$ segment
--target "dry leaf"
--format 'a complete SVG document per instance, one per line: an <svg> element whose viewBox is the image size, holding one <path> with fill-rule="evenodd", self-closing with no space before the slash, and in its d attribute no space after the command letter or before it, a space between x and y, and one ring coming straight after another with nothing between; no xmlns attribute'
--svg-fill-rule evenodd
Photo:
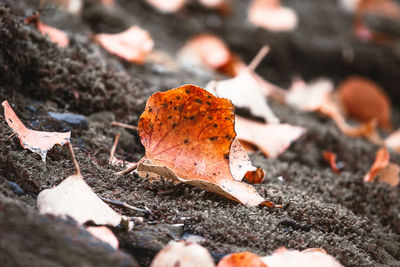
<svg viewBox="0 0 400 267"><path fill-rule="evenodd" d="M319 79L306 84L302 79L295 80L287 93L285 97L286 103L301 110L310 111L315 111L319 109L325 102L334 88L334 84L331 80L324 78Z"/></svg>
<svg viewBox="0 0 400 267"><path fill-rule="evenodd" d="M237 175L245 172L240 169L248 170L249 157L244 157L243 147L237 145L230 148L235 139L234 122L234 109L229 100L217 98L203 89L193 85L185 85L162 93L158 92L152 95L147 102L146 108L139 121L139 134L146 151L145 160L138 164L138 171L154 173L208 190L222 195L250 206L264 204L268 205L252 186L235 180L241 177ZM239 166L237 168L232 166L234 164Z"/></svg>
<svg viewBox="0 0 400 267"><path fill-rule="evenodd" d="M25 20L26 23L30 23L34 25L40 31L42 35L46 36L47 35L52 42L57 44L61 47L67 47L69 43L69 41L68 37L65 32L62 31L58 29L47 25L43 23L39 20L39 15L40 14L36 13Z"/></svg>
<svg viewBox="0 0 400 267"><path fill-rule="evenodd" d="M237 116L236 117L235 124L235 128L237 135L238 141L243 140L252 144L258 147L263 153L269 157L277 157L282 153L289 147L291 143L301 136L305 132L305 128L294 126L287 124L266 124L250 120Z"/></svg>
<svg viewBox="0 0 400 267"><path fill-rule="evenodd" d="M380 88L377 84L370 80L365 78L353 76L345 80L338 88L338 94L347 114L352 117L363 122L367 122L374 118L377 119L379 125L389 130L392 126L390 121L391 111L391 106L390 101L384 90Z"/></svg>
<svg viewBox="0 0 400 267"><path fill-rule="evenodd" d="M18 137L20 141L22 147L40 155L43 161L45 161L47 153L53 146L57 144L61 146L69 142L70 138L70 132L61 133L57 132L48 132L31 130L25 127L25 126L20 120L15 113L9 104L7 100L2 102L4 109L4 115L7 123L11 129Z"/></svg>
<svg viewBox="0 0 400 267"><path fill-rule="evenodd" d="M118 249L119 245L119 241L118 240L114 234L108 227L104 226L90 226L86 228L86 230L99 239L104 242L110 245L112 248L117 249Z"/></svg>
<svg viewBox="0 0 400 267"><path fill-rule="evenodd" d="M186 0L146 0L147 2L148 3L158 10L165 13L173 13L178 11L184 7L186 3Z"/></svg>
<svg viewBox="0 0 400 267"><path fill-rule="evenodd" d="M360 0L357 4L356 9L358 14L362 14L369 13L383 16L389 18L396 19L400 19L400 9L398 5L394 2L390 0Z"/></svg>
<svg viewBox="0 0 400 267"><path fill-rule="evenodd" d="M307 249L302 251L294 250L289 250L283 247L276 250L273 254L269 256L263 257L260 259L269 267L287 267L291 266L302 267L318 267L322 266L327 267L342 267L342 265L333 257L331 255L327 254L325 250L319 248L315 248Z"/></svg>
<svg viewBox="0 0 400 267"><path fill-rule="evenodd" d="M368 173L365 175L364 180L366 182L370 182L374 181L379 174L379 181L385 182L393 186L397 186L399 183L399 177L398 175L400 171L400 167L396 164L390 162L390 154L386 148L382 148L377 152L375 161L372 166Z"/></svg>
<svg viewBox="0 0 400 267"><path fill-rule="evenodd" d="M37 199L37 206L40 214L50 214L64 218L68 216L72 218L76 221L81 224L91 221L98 225L107 225L116 226L120 224L121 220L121 216L112 209L98 197L86 183L81 175L78 174L70 176L55 187L50 189L46 189L40 192Z"/></svg>
<svg viewBox="0 0 400 267"><path fill-rule="evenodd" d="M387 137L384 142L387 147L393 150L398 153L400 153L400 130L397 130Z"/></svg>
<svg viewBox="0 0 400 267"><path fill-rule="evenodd" d="M222 15L228 15L231 13L231 9L230 4L231 6L231 0L199 0L200 3L204 6L208 8L214 9L219 11Z"/></svg>
<svg viewBox="0 0 400 267"><path fill-rule="evenodd" d="M265 175L264 170L260 168L258 168L254 171L251 171L246 173L243 179L245 181L252 184L258 184L263 182Z"/></svg>
<svg viewBox="0 0 400 267"><path fill-rule="evenodd" d="M166 246L159 252L157 254L151 263L150 267L177 267L175 266L184 267L214 267L215 265L213 260L207 249L195 243L189 242L182 241L178 242L174 242Z"/></svg>
<svg viewBox="0 0 400 267"><path fill-rule="evenodd" d="M253 0L248 11L248 17L249 21L255 25L266 29L270 31L290 31L296 28L298 23L298 19L297 15L293 9L281 6L280 0Z"/></svg>
<svg viewBox="0 0 400 267"><path fill-rule="evenodd" d="M133 26L125 31L117 34L98 34L94 37L98 43L111 53L116 55L128 61L133 62L139 64L143 64L145 60L147 55L152 51L154 45L153 41L148 33L137 26Z"/></svg>
<svg viewBox="0 0 400 267"><path fill-rule="evenodd" d="M180 51L178 55L179 59L184 65L191 66L197 66L221 72L231 76L236 76L240 69L245 66L243 62L236 55L232 53L224 42L217 36L209 34L201 34L195 36L188 41Z"/></svg>
<svg viewBox="0 0 400 267"><path fill-rule="evenodd" d="M249 252L237 252L239 253L234 253L224 256L219 262L217 266L218 267L268 267L256 254Z"/></svg>
<svg viewBox="0 0 400 267"><path fill-rule="evenodd" d="M206 89L218 97L226 98L232 101L236 108L248 108L253 115L263 118L267 123L279 123L279 119L274 114L268 105L265 97L263 93L269 89L265 89L266 85L252 72L246 69L242 69L239 74L239 75L234 78L222 81L209 83L206 87Z"/></svg>
<svg viewBox="0 0 400 267"><path fill-rule="evenodd" d="M324 160L329 164L331 168L334 173L339 174L340 172L340 170L336 163L336 154L330 151L324 151L322 152Z"/></svg>

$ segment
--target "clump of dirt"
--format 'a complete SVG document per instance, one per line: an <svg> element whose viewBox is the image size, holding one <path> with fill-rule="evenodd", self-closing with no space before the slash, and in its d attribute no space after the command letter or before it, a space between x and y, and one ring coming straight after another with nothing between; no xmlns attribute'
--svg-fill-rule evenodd
<svg viewBox="0 0 400 267"><path fill-rule="evenodd" d="M322 247L346 266L395 266L400 259L400 188L376 182L364 184L363 177L373 162L378 147L365 140L345 137L330 120L311 113L305 113L271 102L272 108L281 121L305 127L308 131L277 159L267 158L260 153L250 155L254 164L266 169L266 180L256 187L258 192L267 199L283 205L284 209L249 208L197 188L164 180L150 181L135 174L117 178L113 173L119 168L108 166L108 155L115 136L121 130L122 136L116 154L121 159L136 161L145 154L136 131L110 127L113 119L136 124L149 95L156 91L169 89L187 83L204 86L212 77L187 69L173 71L164 69L153 63L137 66L115 58L91 41L90 32L118 32L136 23L148 30L155 40L156 48L174 54L189 36L205 31L219 33L233 49L247 60L254 56L261 45L267 43L272 45L271 54L260 67L260 74L282 85L290 83L289 78L299 73L310 79L323 74L337 81L346 75L356 73L382 80L392 97L397 102L392 77L370 73L371 69L396 59L388 48L350 42L354 47L356 55L354 62L343 69L343 61L326 64L325 55L335 58L341 48L337 42L351 18L329 0L327 6L308 1L301 5L285 0L299 12L301 24L299 29L292 33L273 34L254 28L243 22L248 3L244 1L234 5L234 16L224 19L217 14L193 4L177 15L159 14L143 1L117 1L114 10L109 10L96 1L86 0L81 16L73 16L53 7L42 11L43 21L67 31L72 39L69 48L60 48L23 21L38 7L35 1L9 1L0 4L0 100L8 100L24 123L32 129L51 131L72 130L72 141L83 176L96 193L105 198L126 202L145 211L140 212L113 206L116 210L136 222L133 230L113 229L119 240L121 251L111 251L107 248L90 245L90 240L69 242L70 231L86 232L69 221L39 216L36 209L36 194L42 190L54 186L74 172L66 147L56 147L49 152L46 163L39 156L21 148L18 139L10 136L11 131L4 120L0 121L0 231L8 235L0 235L0 258L16 264L33 258L36 265L44 266L49 264L71 265L82 259L89 267L96 264L134 266L133 256L144 266L148 266L155 254L170 241L180 239L186 234L200 235L207 239L202 243L217 261L227 253L249 250L260 255L268 255L281 246L296 249ZM89 124L85 127L62 123L49 116L48 111L84 114ZM332 150L345 167L339 175L334 174L322 157L322 150ZM400 127L400 110L395 106L393 123L395 128ZM386 56L358 59L368 51ZM346 19L326 22L327 13ZM8 182L15 182L24 190L22 194ZM400 155L391 153L392 162L400 162ZM310 40L302 34L316 32ZM317 14L315 18L306 17L311 12ZM12 241L14 246L6 247ZM323 25L313 22L319 20Z"/></svg>

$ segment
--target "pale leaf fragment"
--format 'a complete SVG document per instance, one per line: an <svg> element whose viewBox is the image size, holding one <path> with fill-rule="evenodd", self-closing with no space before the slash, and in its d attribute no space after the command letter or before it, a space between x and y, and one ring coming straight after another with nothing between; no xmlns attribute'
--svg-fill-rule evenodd
<svg viewBox="0 0 400 267"><path fill-rule="evenodd" d="M4 115L7 123L11 129L18 137L23 148L31 150L31 151L40 155L43 161L45 161L47 153L53 146L57 144L61 146L68 143L70 139L70 132L61 133L59 132L51 132L37 131L26 128L25 126L17 116L9 104L7 100L2 102L4 109Z"/></svg>
<svg viewBox="0 0 400 267"><path fill-rule="evenodd" d="M110 245L112 248L117 249L118 249L119 245L119 241L118 240L114 234L108 227L104 226L90 226L86 228L86 230L99 239L104 242Z"/></svg>
<svg viewBox="0 0 400 267"><path fill-rule="evenodd" d="M398 153L400 153L400 130L397 130L387 137L384 142L387 147L393 150Z"/></svg>

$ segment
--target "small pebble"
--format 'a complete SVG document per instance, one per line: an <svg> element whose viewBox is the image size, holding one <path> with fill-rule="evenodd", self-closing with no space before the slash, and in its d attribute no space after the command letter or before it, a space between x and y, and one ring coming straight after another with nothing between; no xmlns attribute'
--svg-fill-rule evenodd
<svg viewBox="0 0 400 267"><path fill-rule="evenodd" d="M19 196L25 194L24 190L16 183L11 181L9 181L8 184L9 186L15 194Z"/></svg>
<svg viewBox="0 0 400 267"><path fill-rule="evenodd" d="M54 119L58 120L59 121L65 122L72 125L78 125L82 127L86 127L88 126L88 122L85 116L78 114L66 113L62 113L48 112L48 115Z"/></svg>

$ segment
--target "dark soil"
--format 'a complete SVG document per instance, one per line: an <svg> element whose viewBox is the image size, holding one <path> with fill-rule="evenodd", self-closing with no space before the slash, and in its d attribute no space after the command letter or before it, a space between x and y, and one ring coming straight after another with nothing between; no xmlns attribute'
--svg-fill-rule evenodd
<svg viewBox="0 0 400 267"><path fill-rule="evenodd" d="M181 239L184 234L195 234L207 238L203 244L216 260L228 253L248 250L261 255L268 255L281 246L296 249L322 247L346 266L398 266L400 258L400 188L378 183L363 183L363 177L373 162L378 147L365 140L345 137L331 121L314 114L302 112L271 102L272 109L282 121L307 128L307 133L293 144L288 151L275 160L258 153L250 155L254 164L266 170L266 180L256 187L259 193L275 203L283 204L284 209L248 208L197 188L164 180L151 182L134 174L118 178L113 175L117 168L108 166L108 155L117 131L123 132L116 156L125 160L137 161L145 152L135 131L112 128L109 122L116 120L136 125L147 99L153 92L173 88L189 82L203 87L214 75L210 73L183 69L172 71L153 64L137 66L116 58L91 41L91 34L99 32L119 32L135 24L147 29L155 40L156 48L174 54L191 35L202 32L213 32L225 39L232 49L248 62L265 43L271 45L271 53L258 69L260 75L282 86L289 85L293 76L302 75L306 80L324 75L338 83L350 74L359 74L373 79L385 88L395 105L393 119L394 128L400 128L400 94L397 87L400 68L399 43L391 47L359 42L351 36L352 15L341 10L335 1L282 1L299 12L300 27L292 33L269 33L244 22L249 1L235 1L233 15L225 19L193 3L176 15L161 15L142 1L119 0L112 11L95 2L86 1L81 15L75 16L51 5L40 11L43 21L67 32L71 39L71 45L63 50L22 21L38 9L38 1L0 1L0 101L7 99L23 122L32 129L54 131L72 130L72 142L85 179L95 192L103 197L124 202L137 207L151 209L153 215L138 213L117 207L113 207L124 215L144 218L144 223L136 223L133 230L113 229L119 239L121 250L116 251L94 239L81 227L73 222L37 215L36 196L41 190L54 186L74 172L66 147L56 147L49 152L46 163L39 156L21 148L17 137L9 138L11 131L4 120L0 118L0 260L4 266L134 266L136 260L143 266L148 266L155 254L171 240ZM49 111L83 114L89 122L77 125L58 121L48 115ZM345 167L340 175L333 174L321 155L322 150L332 150ZM368 22L378 29L385 29L400 38L400 23L370 17ZM355 55L350 63L342 57L343 47L350 47ZM400 155L391 153L391 161L400 163ZM19 184L23 193L10 181Z"/></svg>

